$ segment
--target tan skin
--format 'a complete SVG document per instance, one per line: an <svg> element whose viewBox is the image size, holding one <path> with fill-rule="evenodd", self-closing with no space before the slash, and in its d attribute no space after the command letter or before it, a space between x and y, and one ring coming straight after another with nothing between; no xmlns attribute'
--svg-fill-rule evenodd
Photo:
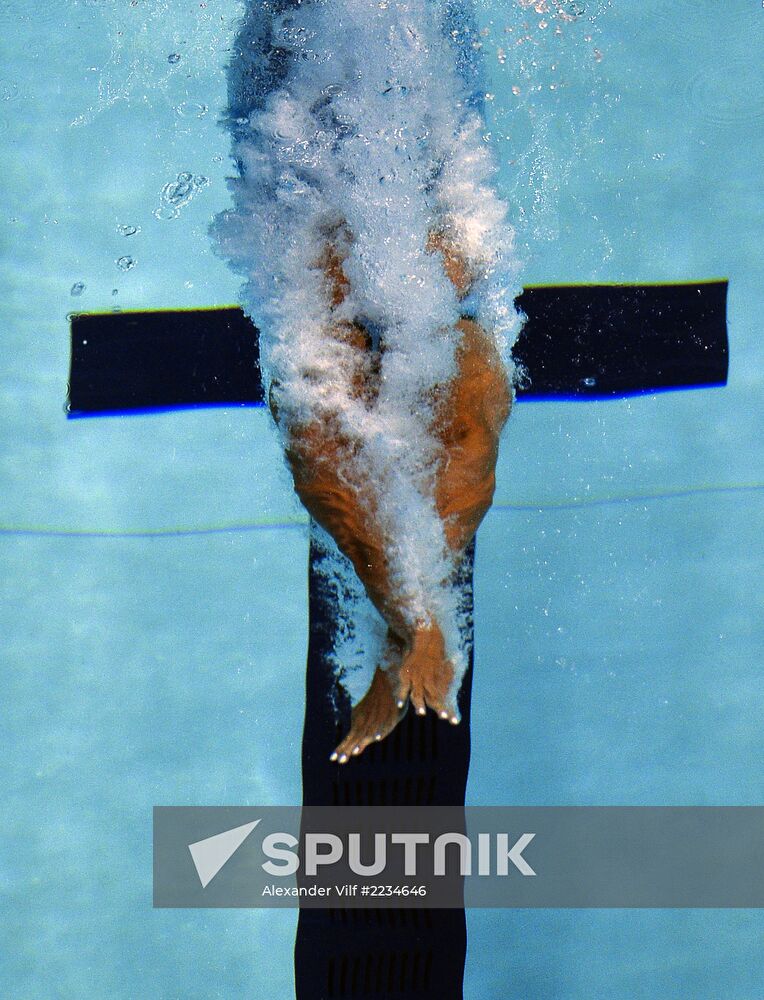
<svg viewBox="0 0 764 1000"><path fill-rule="evenodd" d="M418 714L424 715L428 707L453 724L459 721L457 706L448 697L455 672L446 655L443 634L435 618L412 627L389 576L390 543L384 536L377 519L374 484L360 481L348 459L356 443L340 432L336 414L326 413L312 422L289 427L287 454L298 496L313 518L332 535L339 548L351 561L370 598L388 626L384 650L368 691L351 712L351 729L330 757L343 764L389 734L404 716L410 702ZM431 431L443 445L443 459L434 471L434 498L449 550L458 558L465 550L492 503L500 434L511 409L511 393L503 366L492 340L475 321L464 317L456 324L462 338L457 353L457 373L450 383L440 387L434 400L435 417ZM347 375L349 394L372 409L379 386L379 356L371 349L371 339L361 325L341 321L327 332L350 346L352 362ZM461 299L468 291L471 279L466 263L451 240L436 229L429 234L426 251L441 254L444 270ZM343 303L349 286L336 243L329 239L319 265L324 269L332 309ZM271 394L271 410L278 423L279 416Z"/></svg>

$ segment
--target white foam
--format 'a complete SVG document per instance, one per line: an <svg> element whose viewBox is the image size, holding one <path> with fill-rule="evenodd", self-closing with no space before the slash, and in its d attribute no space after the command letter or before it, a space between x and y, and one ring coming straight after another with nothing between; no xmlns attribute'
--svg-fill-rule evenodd
<svg viewBox="0 0 764 1000"><path fill-rule="evenodd" d="M267 5L251 4L248 42L231 69L235 90L234 154L240 164L240 176L230 181L234 207L216 220L215 233L222 252L245 277L242 304L260 330L261 360L266 391L273 382L285 434L291 423L331 413L360 445L354 459L356 474L376 485L380 522L391 543L391 570L412 617L435 615L442 626L459 681L466 666L460 596L447 581L453 569L428 478L439 445L429 432L428 392L454 375L455 324L466 307L493 336L511 376L510 350L519 325L514 306L516 271L506 207L494 189L495 165L480 114L470 107L468 90L456 67L454 47L444 35L442 5L428 0L366 4L351 0L313 1L273 14L271 45L289 53L288 67L274 83L260 48ZM336 583L343 611L337 652L353 702L364 692L380 650L381 621L335 549L325 564ZM377 405L370 411L349 395L349 348L324 333L342 317L383 331L382 380ZM425 252L428 234L435 227L445 230L459 246L476 278L467 302L460 301L443 271L440 255ZM343 224L352 236L342 246L349 291L341 307L331 316L325 276L319 264L329 233Z"/></svg>

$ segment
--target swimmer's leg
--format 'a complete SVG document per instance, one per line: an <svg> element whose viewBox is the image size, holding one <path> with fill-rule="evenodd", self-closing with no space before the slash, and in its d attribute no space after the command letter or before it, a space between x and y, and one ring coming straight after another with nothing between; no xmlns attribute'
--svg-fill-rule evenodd
<svg viewBox="0 0 764 1000"><path fill-rule="evenodd" d="M325 412L288 429L286 455L293 474L295 489L303 504L316 521L330 533L340 549L351 561L370 598L389 627L383 663L378 666L369 691L353 710L351 731L337 750L337 756L343 763L354 750L358 753L369 744L387 735L405 714L406 707L397 705L394 692L400 660L410 641L410 626L391 581L388 554L389 545L380 530L374 484L361 480L353 466L352 455L360 442L354 441L342 430L338 413ZM345 343L350 361L346 376L348 396L354 400L363 399L367 406L373 406L378 388L378 358L371 349L371 339L361 326L344 321L331 325L325 335ZM321 264L327 276L329 301L334 308L342 302L347 290L340 252L331 242L326 248ZM273 391L269 401L276 423L281 420Z"/></svg>
<svg viewBox="0 0 764 1000"><path fill-rule="evenodd" d="M495 472L501 431L510 413L512 395L505 368L492 340L474 319L462 318L457 325L462 335L457 355L457 373L436 402L436 417L432 430L443 446L443 458L436 472L435 498L437 510L443 522L446 541L456 566L491 505L495 488ZM453 687L454 669L446 655L444 639L438 623L434 621L417 634L402 663L396 699L399 705L410 699L418 714L424 714L428 706L440 716L456 724L459 719ZM471 280L462 256L437 232L430 236L428 250L443 252L444 269L462 297L467 291Z"/></svg>
<svg viewBox="0 0 764 1000"><path fill-rule="evenodd" d="M292 470L295 490L309 513L333 538L341 552L350 560L370 599L395 635L405 640L410 628L391 581L389 546L380 530L376 510L377 505L373 484L357 481L348 458L348 450L354 446L331 416L301 426L298 433L294 433L287 449L287 457Z"/></svg>
<svg viewBox="0 0 764 1000"><path fill-rule="evenodd" d="M458 325L463 337L457 356L457 375L441 394L435 424L431 429L442 444L443 459L437 471L435 497L437 510L444 523L446 542L456 565L471 540L491 502L499 434L508 414L508 388L499 357L486 335L474 322L463 320ZM460 720L453 689L454 669L446 655L444 635L438 622L432 618L417 630L401 665L396 701L400 706L410 699L418 715L424 715L428 707L455 725ZM474 277L456 239L446 228L434 227L428 234L425 251L441 255L444 272L461 300L468 294ZM491 408L489 427L481 420L482 408Z"/></svg>
<svg viewBox="0 0 764 1000"><path fill-rule="evenodd" d="M474 536L493 500L500 435L511 411L512 395L506 370L493 341L477 322L464 316L456 326L463 336L457 354L458 373L438 406L438 413L433 429L443 445L445 457L437 472L435 496L437 509L443 521L447 544L454 555L460 556Z"/></svg>
<svg viewBox="0 0 764 1000"><path fill-rule="evenodd" d="M306 427L293 440L288 450L296 491L307 510L332 536L340 549L350 560L368 595L388 625L384 663L378 665L370 689L352 711L350 732L337 747L332 758L344 763L371 743L389 734L405 714L406 704L399 706L395 694L399 666L403 652L408 647L410 630L390 577L386 543L379 529L375 512L375 497L368 484L358 483L344 466L339 430L325 420Z"/></svg>

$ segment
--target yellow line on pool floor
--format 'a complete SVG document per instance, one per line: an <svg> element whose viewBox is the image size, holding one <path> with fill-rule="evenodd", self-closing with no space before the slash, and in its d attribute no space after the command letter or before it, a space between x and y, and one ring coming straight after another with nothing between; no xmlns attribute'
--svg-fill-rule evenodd
<svg viewBox="0 0 764 1000"><path fill-rule="evenodd" d="M308 517L295 517L278 519L262 519L246 522L232 522L227 524L137 529L92 529L45 526L0 524L0 535L11 536L123 539L184 537L218 534L232 534L256 531L304 528L308 523ZM652 502L708 495L739 495L764 493L764 483L744 484L710 484L633 494L592 496L535 502L507 503L496 501L490 511L498 513L539 513Z"/></svg>

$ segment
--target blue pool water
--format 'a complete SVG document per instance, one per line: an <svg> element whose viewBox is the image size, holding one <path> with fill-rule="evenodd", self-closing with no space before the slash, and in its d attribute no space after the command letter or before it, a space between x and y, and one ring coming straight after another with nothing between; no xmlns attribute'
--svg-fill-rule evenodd
<svg viewBox="0 0 764 1000"><path fill-rule="evenodd" d="M0 0L5 56L0 87L3 366L0 401L3 690L2 929L0 995L16 998L283 998L291 995L295 911L151 910L151 807L155 804L297 803L306 632L306 531L264 409L223 409L67 422L65 412L69 311L202 306L236 301L239 281L213 253L206 229L227 204L228 139L216 123L226 101L224 67L241 9L232 0L50 3L35 12L18 0ZM498 472L497 504L479 531L476 567L476 659L470 804L762 804L763 733L761 543L764 527L762 286L763 11L757 2L581 2L478 4L489 91L487 131L502 161L501 190L511 206L524 282L676 281L728 276L731 365L727 388L594 403L529 403L518 406L508 425ZM754 1000L764 995L761 953L764 918L757 911L470 911L466 997L520 1000ZM170 188L184 172L197 180Z"/></svg>

